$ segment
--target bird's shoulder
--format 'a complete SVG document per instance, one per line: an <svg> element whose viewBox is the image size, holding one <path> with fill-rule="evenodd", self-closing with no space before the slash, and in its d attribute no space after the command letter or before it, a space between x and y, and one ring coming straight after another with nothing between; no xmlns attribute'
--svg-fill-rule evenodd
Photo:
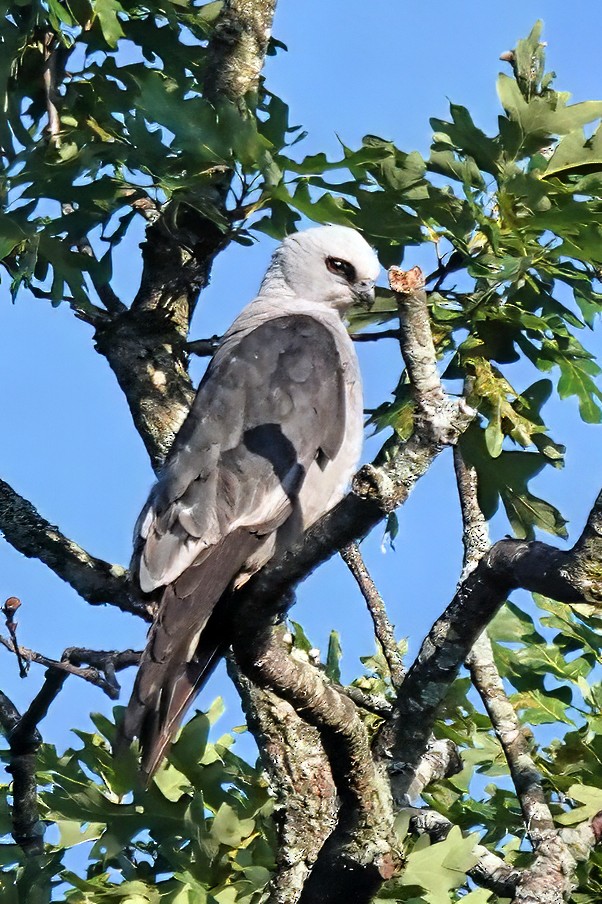
<svg viewBox="0 0 602 904"><path fill-rule="evenodd" d="M259 342L269 344L275 350L287 350L303 339L304 350L309 357L315 355L317 351L312 343L317 342L319 347L333 343L337 348L341 345L351 345L347 331L338 313L325 305L301 298L278 300L258 296L242 311L225 334L213 360L213 367L218 366L231 355L235 348L251 348Z"/></svg>

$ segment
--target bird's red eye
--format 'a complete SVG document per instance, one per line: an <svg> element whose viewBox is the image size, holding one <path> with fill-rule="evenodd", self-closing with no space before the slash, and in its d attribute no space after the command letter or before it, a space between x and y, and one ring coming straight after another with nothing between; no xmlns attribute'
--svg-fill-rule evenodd
<svg viewBox="0 0 602 904"><path fill-rule="evenodd" d="M356 271L353 265L347 261L331 257L327 257L325 262L328 270L335 275L341 276L346 279L349 283L354 283L356 280Z"/></svg>

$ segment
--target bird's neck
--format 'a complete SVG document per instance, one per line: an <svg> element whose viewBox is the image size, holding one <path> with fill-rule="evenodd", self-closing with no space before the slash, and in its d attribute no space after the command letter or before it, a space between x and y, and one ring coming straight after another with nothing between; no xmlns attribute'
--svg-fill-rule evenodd
<svg viewBox="0 0 602 904"><path fill-rule="evenodd" d="M278 261L273 260L266 273L260 287L259 296L277 296L280 298L294 298L296 294L287 282Z"/></svg>

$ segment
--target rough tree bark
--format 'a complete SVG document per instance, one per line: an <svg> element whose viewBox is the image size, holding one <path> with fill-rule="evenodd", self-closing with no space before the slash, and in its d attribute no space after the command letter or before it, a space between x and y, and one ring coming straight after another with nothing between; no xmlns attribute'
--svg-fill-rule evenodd
<svg viewBox="0 0 602 904"><path fill-rule="evenodd" d="M105 318L96 327L95 340L97 349L108 361L126 397L135 424L155 468L159 467L188 411L194 395L188 371L188 352L186 344L191 320L200 291L207 285L215 256L229 244L230 237L213 222L185 204L167 206L148 228L142 248L143 271L138 291L131 305ZM226 0L210 37L204 89L205 96L217 106L224 102L234 103L244 112L245 96L256 88L269 41L276 0ZM232 173L225 168L214 173L214 203L228 216L225 204Z"/></svg>

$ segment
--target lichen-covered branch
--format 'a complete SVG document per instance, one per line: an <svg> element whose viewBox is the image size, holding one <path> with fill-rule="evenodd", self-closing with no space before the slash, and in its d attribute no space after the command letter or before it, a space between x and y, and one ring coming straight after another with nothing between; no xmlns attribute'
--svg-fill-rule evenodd
<svg viewBox="0 0 602 904"><path fill-rule="evenodd" d="M393 718L382 728L376 749L380 756L399 761L401 775L397 783L401 791L411 783L414 772L424 750L440 705L457 673L477 638L509 593L519 587L549 596L561 602L591 601L602 593L602 582L598 576L602 551L602 536L590 543L582 542L584 537L590 536L599 516L602 497L600 493L581 539L568 553L539 542L503 540L494 545L462 583L450 605L432 627L404 681L399 693Z"/></svg>
<svg viewBox="0 0 602 904"><path fill-rule="evenodd" d="M512 704L508 698L494 660L492 647L488 635L484 631L474 645L467 658L467 663L473 683L482 700L504 752L522 809L528 836L536 848L554 828L554 821L545 797L540 775L529 752L529 745Z"/></svg>
<svg viewBox="0 0 602 904"><path fill-rule="evenodd" d="M437 369L437 358L432 335L426 296L424 276L420 268L416 267L404 272L400 268L392 267L389 272L390 287L396 294L400 323L400 342L402 353L409 375L413 394L420 405L425 405L429 400L438 401L442 400L445 394Z"/></svg>
<svg viewBox="0 0 602 904"><path fill-rule="evenodd" d="M494 660L489 638L483 633L472 648L467 660L473 682L483 701L507 760L523 813L527 833L533 845L536 854L533 866L522 872L515 891L514 901L518 904L555 904L565 901L572 888L572 880L577 864L564 841L555 828L554 821L545 797L540 775L530 754L528 744L513 707L506 694Z"/></svg>
<svg viewBox="0 0 602 904"><path fill-rule="evenodd" d="M389 770L394 798L398 804L402 802L406 806L417 800L425 789L432 783L459 773L463 767L456 744L448 739L437 739L432 735L427 742L425 750L416 767L410 784L405 789L401 796L396 786L396 770L394 762Z"/></svg>
<svg viewBox="0 0 602 904"><path fill-rule="evenodd" d="M111 564L92 556L76 543L63 535L58 528L42 517L30 502L21 496L5 482L0 479L0 530L8 542L26 557L39 559L56 574L74 588L83 599L92 604L111 604L124 611L139 615L149 621L150 615L147 606L136 597L130 586L127 570L120 566Z"/></svg>
<svg viewBox="0 0 602 904"><path fill-rule="evenodd" d="M477 639L468 656L466 662L474 685L484 705L505 755L523 813L527 834L536 848L554 828L553 818L546 800L540 775L529 752L529 746L515 711L509 699L494 660L493 651L486 629ZM463 579L475 568L490 546L488 527L478 503L477 475L475 469L464 462L460 450L456 447L454 451L454 461L463 521L464 562Z"/></svg>
<svg viewBox="0 0 602 904"><path fill-rule="evenodd" d="M229 658L229 672L240 694L248 725L259 745L260 755L276 798L274 818L278 835L278 846L276 854L276 869L269 890L271 904L296 904L309 874L325 841L336 825L338 807L337 792L328 758L324 750L318 730L299 715L290 703L273 693L250 682Z"/></svg>
<svg viewBox="0 0 602 904"><path fill-rule="evenodd" d="M393 814L386 776L374 765L367 732L354 704L331 685L319 669L290 657L266 624L254 632L253 643L249 644L248 623L235 637L233 646L237 661L245 673L253 682L272 691L292 705L297 713L318 731L328 758L340 800L340 806L336 828L323 846L299 899L302 904L326 904L351 899L359 904L369 901L384 879L393 875L399 863L393 832Z"/></svg>
<svg viewBox="0 0 602 904"><path fill-rule="evenodd" d="M455 471L462 516L463 528L462 538L464 549L463 569L460 581L464 580L490 548L490 542L488 524L482 512L478 502L476 469L465 462L457 444L453 449Z"/></svg>
<svg viewBox="0 0 602 904"><path fill-rule="evenodd" d="M206 96L214 102L225 99L240 105L249 92L256 90L271 33L272 24L277 0L225 0L222 10L215 25L209 48L205 89Z"/></svg>
<svg viewBox="0 0 602 904"><path fill-rule="evenodd" d="M472 681L490 718L492 726L503 750L523 813L527 834L536 850L555 830L554 821L546 799L540 775L530 754L528 742L513 706L508 697L494 659L492 645L485 629L475 642L466 660ZM487 523L479 506L476 470L464 462L460 450L456 447L454 451L454 461L463 521L464 561L463 578L473 570L489 548L489 535Z"/></svg>

